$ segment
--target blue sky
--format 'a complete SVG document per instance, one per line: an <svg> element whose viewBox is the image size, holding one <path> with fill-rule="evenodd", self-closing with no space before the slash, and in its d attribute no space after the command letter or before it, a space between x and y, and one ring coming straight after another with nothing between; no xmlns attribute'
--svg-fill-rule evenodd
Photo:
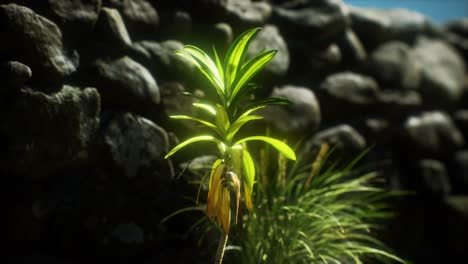
<svg viewBox="0 0 468 264"><path fill-rule="evenodd" d="M400 7L418 11L430 17L435 21L440 22L444 22L454 18L464 17L468 17L468 0L344 0L347 4L356 6L382 8L395 8Z"/></svg>

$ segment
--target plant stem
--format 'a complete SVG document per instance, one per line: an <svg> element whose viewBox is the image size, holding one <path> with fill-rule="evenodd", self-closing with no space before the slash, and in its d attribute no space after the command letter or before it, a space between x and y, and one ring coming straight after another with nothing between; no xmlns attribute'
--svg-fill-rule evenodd
<svg viewBox="0 0 468 264"><path fill-rule="evenodd" d="M228 235L223 231L222 230L218 246L217 253L216 255L215 264L221 264L223 259L224 254L226 245L228 239Z"/></svg>

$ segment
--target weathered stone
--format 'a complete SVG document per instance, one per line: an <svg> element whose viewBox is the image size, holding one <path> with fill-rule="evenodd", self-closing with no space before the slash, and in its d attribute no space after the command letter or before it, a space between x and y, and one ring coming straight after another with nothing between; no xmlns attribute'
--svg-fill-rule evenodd
<svg viewBox="0 0 468 264"><path fill-rule="evenodd" d="M464 17L466 18L461 18L449 21L446 23L445 23L444 27L449 31L454 33L462 37L467 38L468 38L468 18Z"/></svg>
<svg viewBox="0 0 468 264"><path fill-rule="evenodd" d="M112 166L123 172L126 177L131 178L139 178L147 176L154 177L162 181L166 181L172 177L174 173L170 160L165 160L164 157L169 150L168 136L165 130L147 119L128 113L114 114L106 117L108 123L102 128L104 140L104 150L102 156L110 160Z"/></svg>
<svg viewBox="0 0 468 264"><path fill-rule="evenodd" d="M82 90L65 85L59 92L49 95L27 89L21 90L19 95L11 105L9 110L1 124L0 128L4 149L0 164L0 170L4 173L11 173L24 175L28 177L43 177L56 170L66 168L79 161L88 158L88 147L98 127L99 122L100 102L99 95L94 87Z"/></svg>
<svg viewBox="0 0 468 264"><path fill-rule="evenodd" d="M417 177L416 184L415 189L425 194L433 196L442 197L447 196L451 194L451 184L447 172L445 165L441 161L435 160L425 159L418 162L416 166Z"/></svg>
<svg viewBox="0 0 468 264"><path fill-rule="evenodd" d="M281 32L289 38L298 39L302 39L306 36L313 36L314 44L321 43L328 43L332 40L340 36L345 30L348 24L348 10L342 1L331 1L308 1L307 4L288 8L278 7L274 8L272 19L273 23L281 29Z"/></svg>
<svg viewBox="0 0 468 264"><path fill-rule="evenodd" d="M419 38L415 48L416 61L421 70L421 92L424 104L429 108L434 108L438 107L445 108L450 108L460 100L465 91L467 82L465 73L466 67L464 62L457 52L445 43L441 41L424 38Z"/></svg>
<svg viewBox="0 0 468 264"><path fill-rule="evenodd" d="M275 26L271 25L265 25L255 38L251 43L248 52L249 55L254 55L258 54L263 50L277 50L276 54L272 61L268 63L262 71L266 73L270 77L274 77L278 78L283 76L287 73L289 66L290 60L288 48L286 43Z"/></svg>
<svg viewBox="0 0 468 264"><path fill-rule="evenodd" d="M404 123L402 129L403 129L400 142L400 146L406 155L410 157L437 158L445 157L453 153L458 149L462 147L464 143L464 139L461 133L455 126L450 117L446 113L435 111L433 112L425 112L419 115L410 116ZM411 149L407 147L411 145Z"/></svg>
<svg viewBox="0 0 468 264"><path fill-rule="evenodd" d="M368 112L377 103L379 88L378 84L373 78L350 72L344 72L330 75L321 83L318 91L319 99L322 105L327 106L322 109L324 120L340 118L344 118L362 113Z"/></svg>
<svg viewBox="0 0 468 264"><path fill-rule="evenodd" d="M101 10L102 0L48 0L46 1L40 1L43 3L36 7L37 11L54 21L60 28L66 40L70 40L72 42L82 42L89 39L88 36L92 31L98 18L98 16Z"/></svg>
<svg viewBox="0 0 468 264"><path fill-rule="evenodd" d="M102 5L117 9L120 13L122 17L126 27L131 34L133 39L143 39L154 38L155 34L158 29L160 22L159 16L156 10L149 1L145 0L134 0L130 1L112 0L104 0Z"/></svg>
<svg viewBox="0 0 468 264"><path fill-rule="evenodd" d="M58 27L54 23L43 17L38 15L28 8L12 4L0 6L0 32L2 32L2 41L0 41L0 53L6 60L19 61L29 66L34 74L30 81L43 87L54 86L60 86L63 80L75 71L78 64L76 58L71 58L64 53L62 42L62 35Z"/></svg>
<svg viewBox="0 0 468 264"><path fill-rule="evenodd" d="M305 87L301 87L289 85L278 87L273 90L271 97L279 97L288 99L292 104L286 106L282 105L278 106L269 106L261 110L261 115L264 116L266 122L271 123L276 128L282 132L287 134L300 132L303 133L311 133L318 129L321 121L320 107L319 103L314 94L311 90Z"/></svg>
<svg viewBox="0 0 468 264"><path fill-rule="evenodd" d="M315 157L319 150L322 144L327 143L332 150L333 148L334 154L343 159L346 159L356 157L359 153L363 151L367 144L365 138L357 131L352 127L348 125L345 124L332 127L319 132L314 136L311 139L307 140L302 148L303 157Z"/></svg>
<svg viewBox="0 0 468 264"><path fill-rule="evenodd" d="M136 224L133 221L129 223L122 223L116 226L114 230L111 232L111 236L116 239L120 242L124 244L132 244L134 245L143 244L145 240L144 231L140 226Z"/></svg>
<svg viewBox="0 0 468 264"><path fill-rule="evenodd" d="M170 81L179 80L191 77L190 74L194 68L188 61L174 53L175 50L183 49L183 44L178 41L172 40L168 40L163 42L143 41L134 43L132 50L136 54L131 56L136 60L147 67L153 75L158 77L159 80Z"/></svg>
<svg viewBox="0 0 468 264"><path fill-rule="evenodd" d="M272 8L270 4L266 2L252 2L249 0L227 0L225 6L226 18L225 16L226 21L235 26L244 29L264 25L271 15L272 13Z"/></svg>
<svg viewBox="0 0 468 264"><path fill-rule="evenodd" d="M403 41L407 43L412 43L417 36L425 34L428 35L437 35L438 33L437 27L425 16L420 13L404 9L393 9L385 10L369 8L354 7L350 7L350 14L352 25L352 27L368 50L372 50L385 42L392 40L396 40Z"/></svg>
<svg viewBox="0 0 468 264"><path fill-rule="evenodd" d="M1 79L3 84L2 87L3 89L7 89L7 87L16 88L22 88L26 81L30 79L32 75L31 69L25 65L20 62L14 61L9 61L0 65L0 81ZM5 91L1 91L0 93L2 93Z"/></svg>
<svg viewBox="0 0 468 264"><path fill-rule="evenodd" d="M379 114L384 116L387 118L395 120L402 120L410 114L422 109L423 102L420 94L416 91L401 91L386 89L388 90L380 90L377 95L377 103L373 112L375 114Z"/></svg>
<svg viewBox="0 0 468 264"><path fill-rule="evenodd" d="M156 108L160 103L160 93L159 88L155 80L149 71L144 67L130 58L125 56L114 60L99 60L95 61L88 71L87 82L92 86L96 87L101 95L103 108L122 109L126 109L147 114L146 109Z"/></svg>
<svg viewBox="0 0 468 264"><path fill-rule="evenodd" d="M102 52L120 54L125 51L131 46L132 42L123 20L118 10L111 8L106 8L102 8L95 26L94 35L94 40L97 47L93 47L94 49L98 48L98 53Z"/></svg>
<svg viewBox="0 0 468 264"><path fill-rule="evenodd" d="M381 46L371 54L369 65L369 70L381 85L385 87L401 90L411 90L419 88L420 80L420 72L419 65L415 62L416 57L411 48L406 44L402 42L398 42L389 42Z"/></svg>

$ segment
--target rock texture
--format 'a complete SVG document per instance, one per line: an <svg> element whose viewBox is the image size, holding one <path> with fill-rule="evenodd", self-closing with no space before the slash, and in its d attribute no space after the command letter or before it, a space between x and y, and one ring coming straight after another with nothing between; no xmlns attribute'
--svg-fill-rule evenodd
<svg viewBox="0 0 468 264"><path fill-rule="evenodd" d="M278 49L277 57L254 79L256 99L281 96L290 100L290 105L265 108L255 113L265 118L255 124L247 124L240 133L270 134L298 145L297 153L304 163L310 165L322 143L334 148L333 160L341 164L368 149L365 164L387 164L381 172L382 186L410 191L415 195L403 197L387 242L400 255L415 263L445 263L452 259L467 259L468 193L468 20L463 17L439 25L421 13L403 9L384 10L351 6L341 0L44 0L0 0L0 175L3 180L4 208L6 241L15 262L78 263L113 262L122 263L208 263L212 261L208 244L201 250L195 246L199 237L184 234L200 216L197 212L177 216L166 222L161 221L176 210L194 204L185 197L195 197L197 190L188 182L199 182L195 167L205 166L213 157L202 148L165 160L164 156L172 146L199 131L198 123L173 121L168 115L178 114L202 115L191 106L214 95L208 82L185 60L173 53L187 44L200 46L210 54L213 45L222 57L232 40L247 28L263 27L251 45L248 57L264 49Z"/></svg>

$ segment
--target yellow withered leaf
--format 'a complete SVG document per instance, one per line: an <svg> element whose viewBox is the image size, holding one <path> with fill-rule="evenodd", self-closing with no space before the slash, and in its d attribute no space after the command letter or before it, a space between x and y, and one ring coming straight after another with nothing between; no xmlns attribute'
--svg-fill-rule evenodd
<svg viewBox="0 0 468 264"><path fill-rule="evenodd" d="M236 204L235 219L235 223L237 224L239 208L240 201L241 189L240 185L241 185L239 177L233 172L229 172L228 175L228 180L231 184L231 187L236 196L236 201L235 199Z"/></svg>
<svg viewBox="0 0 468 264"><path fill-rule="evenodd" d="M220 205L218 217L218 222L221 226L226 234L230 233L229 232L230 224L230 191L226 188L222 188L222 193L221 197L222 201L220 201Z"/></svg>

